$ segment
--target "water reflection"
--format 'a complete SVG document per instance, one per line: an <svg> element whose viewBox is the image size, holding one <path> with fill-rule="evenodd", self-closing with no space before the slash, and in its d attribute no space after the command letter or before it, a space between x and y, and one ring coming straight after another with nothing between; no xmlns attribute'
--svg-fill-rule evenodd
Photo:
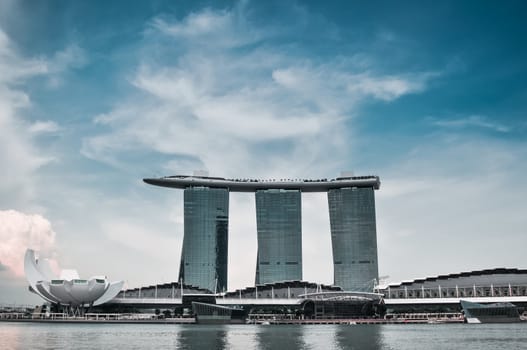
<svg viewBox="0 0 527 350"><path fill-rule="evenodd" d="M257 326L257 332L255 336L255 342L259 345L258 349L303 349L307 347L304 339L305 327L295 327L276 325L263 325L261 326Z"/></svg>
<svg viewBox="0 0 527 350"><path fill-rule="evenodd" d="M313 325L311 326L303 326L305 330L303 340L305 347L303 348L314 349L342 350L347 349L363 349L368 350L387 349L382 332L379 326L373 325Z"/></svg>
<svg viewBox="0 0 527 350"><path fill-rule="evenodd" d="M228 329L228 325L193 325L189 326L184 326L177 334L176 344L175 349L215 349L220 350L229 348L227 340Z"/></svg>
<svg viewBox="0 0 527 350"><path fill-rule="evenodd" d="M259 326L253 325L165 325L111 324L22 324L0 322L0 350L46 349L168 349L234 349L313 349L336 350L350 349L381 350L403 349L420 350L426 341L426 348L430 350L448 349L467 350L486 348L499 349L524 349L527 342L527 323L516 324L448 325L306 325Z"/></svg>
<svg viewBox="0 0 527 350"><path fill-rule="evenodd" d="M335 337L339 349L358 349L371 350L386 349L381 330L382 325L341 325L337 327L337 331Z"/></svg>
<svg viewBox="0 0 527 350"><path fill-rule="evenodd" d="M22 329L18 325L5 323L4 324L0 323L0 349L21 349L21 342L23 335Z"/></svg>
<svg viewBox="0 0 527 350"><path fill-rule="evenodd" d="M304 342L306 345L305 349L319 349L336 350L340 348L336 341L337 326L333 325L307 325L305 326L301 326L305 329L304 334Z"/></svg>

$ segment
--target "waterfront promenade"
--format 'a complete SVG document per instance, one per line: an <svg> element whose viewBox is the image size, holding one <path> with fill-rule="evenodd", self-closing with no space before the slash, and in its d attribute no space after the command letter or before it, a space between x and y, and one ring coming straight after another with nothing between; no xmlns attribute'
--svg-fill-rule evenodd
<svg viewBox="0 0 527 350"><path fill-rule="evenodd" d="M83 316L77 316L73 317L63 313L32 314L17 312L11 313L0 313L0 322L23 322L46 323L120 323L124 324L128 323L139 324L191 324L195 323L195 317L164 318L154 314L130 314L108 313L87 313Z"/></svg>
<svg viewBox="0 0 527 350"><path fill-rule="evenodd" d="M382 324L405 324L464 323L463 316L459 313L442 314L438 313L429 314L425 313L415 313L417 314L391 315L386 318L321 318L305 319L277 317L272 315L250 315L246 322L247 324L274 325L348 325L363 324L367 325ZM54 323L102 323L125 324L196 324L195 317L185 317L167 318L154 314L87 313L83 316L72 317L62 313L32 314L18 312L0 313L0 322Z"/></svg>

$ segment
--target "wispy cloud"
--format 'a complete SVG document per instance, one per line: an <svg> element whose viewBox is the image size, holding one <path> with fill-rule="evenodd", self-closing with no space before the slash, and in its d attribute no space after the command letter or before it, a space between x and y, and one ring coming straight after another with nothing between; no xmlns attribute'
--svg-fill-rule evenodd
<svg viewBox="0 0 527 350"><path fill-rule="evenodd" d="M238 11L204 9L198 12L190 14L180 21L158 18L154 19L152 26L159 32L168 35L177 39L185 41L193 46L206 46L210 49L219 47L224 48L228 47L232 48L248 44L257 40L260 36L246 22L244 17L239 15Z"/></svg>
<svg viewBox="0 0 527 350"><path fill-rule="evenodd" d="M31 99L26 90L27 85L32 79L41 78L48 79L51 85L56 86L61 83L61 76L69 70L85 64L86 60L84 51L76 45L72 45L56 53L50 57L26 57L20 53L16 46L0 28L0 145L0 163L5 165L0 169L0 192L6 207L16 207L17 204L26 203L34 196L35 186L34 176L37 170L54 160L56 156L47 154L37 146L39 135L58 132L61 128L56 121L48 120L40 120L33 122L28 120L27 113L32 106Z"/></svg>
<svg viewBox="0 0 527 350"><path fill-rule="evenodd" d="M427 81L436 74L426 72L422 73L394 75L393 76L376 74L367 70L363 72L353 72L333 62L327 65L312 67L290 67L273 71L272 77L278 84L301 93L305 99L313 99L314 101L329 102L336 108L354 107L360 101L368 97L386 101L391 101L408 94L422 92L426 87ZM323 107L330 108L329 103ZM330 100L330 96L335 97ZM346 97L344 101L340 99Z"/></svg>
<svg viewBox="0 0 527 350"><path fill-rule="evenodd" d="M88 57L86 51L76 44L71 44L64 49L55 53L49 61L50 69L51 72L63 72L72 69L76 68L80 68L84 66L88 63Z"/></svg>
<svg viewBox="0 0 527 350"><path fill-rule="evenodd" d="M5 33L0 28L0 86L20 83L20 80L35 76L44 74L48 72L48 66L46 60L39 58L22 58L17 52L16 48Z"/></svg>
<svg viewBox="0 0 527 350"><path fill-rule="evenodd" d="M373 77L360 75L348 85L348 90L352 93L361 93L366 95L370 95L378 99L389 101L396 99L404 95L421 92L425 89L427 80L434 74L428 73L420 73L422 74L417 74L397 76L389 76Z"/></svg>
<svg viewBox="0 0 527 350"><path fill-rule="evenodd" d="M11 205L26 199L31 195L33 188L32 184L28 177L37 169L48 162L51 159L43 155L34 147L32 134L28 129L28 124L20 115L22 109L27 108L30 104L30 98L20 87L27 79L44 74L48 71L46 62L41 59L27 59L20 56L5 33L0 30L0 145L0 162L3 166L0 171L0 191L4 200L9 201Z"/></svg>
<svg viewBox="0 0 527 350"><path fill-rule="evenodd" d="M55 122L53 121L37 121L35 122L29 126L28 131L33 134L53 133L59 131L60 129L59 125Z"/></svg>
<svg viewBox="0 0 527 350"><path fill-rule="evenodd" d="M64 82L64 74L70 70L84 67L88 62L88 56L82 48L75 44L71 44L64 49L55 53L48 61L48 70L50 74L47 76L48 80L48 86L52 88L59 88Z"/></svg>
<svg viewBox="0 0 527 350"><path fill-rule="evenodd" d="M511 131L511 128L502 124L492 121L487 118L483 116L477 115L472 115L463 118L451 119L436 119L432 118L432 124L438 126L446 128L456 129L473 128L480 128L487 129L498 132L503 133L507 133Z"/></svg>
<svg viewBox="0 0 527 350"><path fill-rule="evenodd" d="M96 123L109 127L112 132L87 138L83 142L82 152L85 156L121 167L117 154L134 149L146 149L172 156L171 167L175 164L202 164L212 172L266 176L284 172L290 176L305 174L310 169L317 173L336 172L341 164L332 164L326 155L331 153L334 159L347 159L351 157L349 144L344 145L347 133L343 126L352 116L362 101L369 98L391 101L407 94L423 91L431 73L378 74L373 68L367 71L353 71L354 64L349 64L341 58L322 63L303 58L274 46L265 32L247 21L242 6L229 10L216 11L208 9L190 14L181 20L167 19L156 19L146 34L148 51L157 54L141 56L141 63L131 81L138 94L117 103L117 107L94 118ZM176 162L179 157L186 159L183 163ZM295 169L288 166L294 159ZM211 47L203 47L202 42L207 42ZM193 169L180 169L186 173Z"/></svg>

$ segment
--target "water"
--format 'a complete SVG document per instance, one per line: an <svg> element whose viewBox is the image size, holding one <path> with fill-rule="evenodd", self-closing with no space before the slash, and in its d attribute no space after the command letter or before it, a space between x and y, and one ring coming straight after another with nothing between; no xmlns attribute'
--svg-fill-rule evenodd
<svg viewBox="0 0 527 350"><path fill-rule="evenodd" d="M37 349L216 349L329 349L411 349L427 350L444 349L527 349L527 324L486 324L478 325L456 324L414 325L243 325L170 325L90 324L56 324L10 323L0 322L0 350Z"/></svg>

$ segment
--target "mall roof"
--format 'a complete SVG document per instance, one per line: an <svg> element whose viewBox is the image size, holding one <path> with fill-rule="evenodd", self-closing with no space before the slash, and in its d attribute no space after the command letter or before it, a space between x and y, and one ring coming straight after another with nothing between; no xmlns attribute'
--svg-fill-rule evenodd
<svg viewBox="0 0 527 350"><path fill-rule="evenodd" d="M403 281L399 283L391 283L385 287L395 288L403 286L409 286L415 284L419 284L427 282L434 282L438 283L442 281L452 280L464 278L472 278L471 281L474 281L474 278L490 278L496 275L508 275L512 276L527 275L527 269L509 268L496 268L492 269L477 270L457 273L434 276L424 278L420 278L412 280Z"/></svg>

